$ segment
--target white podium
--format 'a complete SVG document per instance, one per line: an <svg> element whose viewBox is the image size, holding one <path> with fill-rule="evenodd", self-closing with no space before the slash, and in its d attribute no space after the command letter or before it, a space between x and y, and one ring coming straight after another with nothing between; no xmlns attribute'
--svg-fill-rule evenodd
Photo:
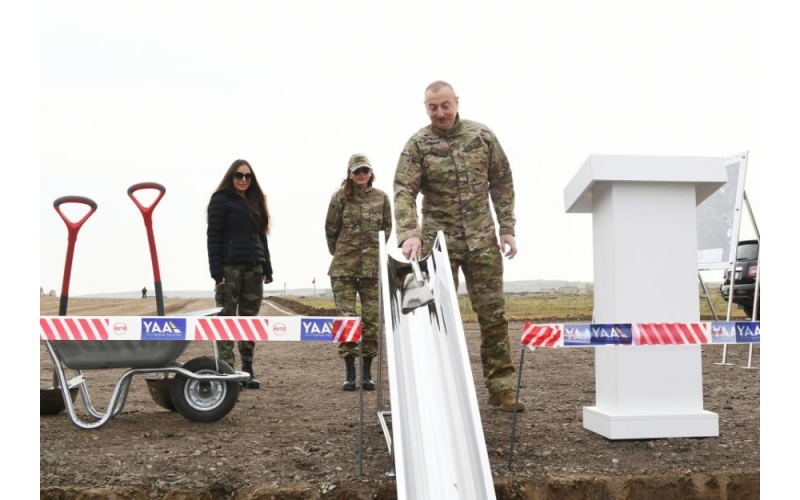
<svg viewBox="0 0 800 500"><path fill-rule="evenodd" d="M566 213L593 213L594 323L696 322L700 320L698 284L696 206L727 182L725 157L682 157L591 155L564 190ZM701 347L696 345L675 346L599 346L595 348L596 405L583 408L583 427L610 439L631 439L685 437L710 437L719 435L718 414L703 410Z"/></svg>

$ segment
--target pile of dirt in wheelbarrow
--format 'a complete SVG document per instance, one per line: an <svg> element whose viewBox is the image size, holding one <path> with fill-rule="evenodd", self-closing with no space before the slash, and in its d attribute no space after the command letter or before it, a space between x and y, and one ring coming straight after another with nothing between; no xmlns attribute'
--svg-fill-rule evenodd
<svg viewBox="0 0 800 500"><path fill-rule="evenodd" d="M380 409L389 410L389 387L385 386L380 402L376 392L363 392L363 435L360 420L360 393L341 391L345 368L335 345L319 343L274 342L257 345L254 368L263 388L243 391L229 415L212 423L192 422L155 404L143 379L135 378L122 411L98 430L83 430L72 424L66 413L40 417L40 499L114 498L119 499L342 499L397 498L388 446L375 414ZM582 428L582 407L594 405L594 357L591 349L542 349L524 353L521 396L528 410L519 414L511 452L513 415L488 408L481 374L478 326L468 322L465 327L482 422L498 499L735 499L759 499L760 437L760 370L748 368L748 346L728 346L726 366L720 366L722 346L702 347L704 408L719 415L720 437L612 441ZM154 300L71 299L69 315L152 315ZM121 370L85 371L94 406L104 409ZM313 314L289 300L270 298L261 310L262 315ZM214 307L211 299L166 299L167 315ZM181 360L212 354L212 344L195 341L181 356ZM45 348L41 348L40 385L51 385L52 365ZM42 297L41 315L56 315L58 298ZM520 337L522 321L510 323L512 341ZM753 349L751 366L759 367L759 345ZM513 359L519 363L520 347L515 342Z"/></svg>

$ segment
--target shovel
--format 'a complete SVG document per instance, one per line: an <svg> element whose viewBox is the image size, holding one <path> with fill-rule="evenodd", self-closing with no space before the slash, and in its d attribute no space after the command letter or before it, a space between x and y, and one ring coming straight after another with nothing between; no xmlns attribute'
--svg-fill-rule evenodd
<svg viewBox="0 0 800 500"><path fill-rule="evenodd" d="M152 182L145 182L130 186L127 191L128 195L138 208L142 214L147 233L153 271L157 310L157 316L165 316L163 294L157 253L155 245L155 239L153 231L152 213L156 206L164 195L166 190L164 186L160 184ZM144 206L134 195L135 192L143 189L154 189L160 192L158 196L149 206Z"/></svg>
<svg viewBox="0 0 800 500"><path fill-rule="evenodd" d="M129 197L139 209L142 215L147 234L153 271L157 312L158 316L165 316L162 285L153 229L152 214L156 206L164 195L166 190L163 185L153 182L145 182L131 185L127 191ZM166 371L162 376L150 377L144 377L151 397L156 404L170 411L176 411L171 395L171 390L173 378L168 376ZM157 198L148 206L143 205L133 194L144 189L154 189L160 192Z"/></svg>
<svg viewBox="0 0 800 500"><path fill-rule="evenodd" d="M74 249L78 232L83 224L97 209L96 203L88 198L77 196L64 196L55 200L53 204L55 209L66 224L68 232L68 244L59 308L59 316L66 316L69 296L69 286ZM54 368L53 387L49 388L40 388L40 415L55 415L64 410L65 406L61 388L59 385L57 375ZM76 203L88 205L89 211L79 220L73 223L61 210L61 204ZM69 391L72 402L76 399L79 387L70 387Z"/></svg>
<svg viewBox="0 0 800 500"><path fill-rule="evenodd" d="M415 258L411 260L412 272L406 275L403 286L402 303L402 313L406 314L419 307L424 306L434 301L434 298L430 289L427 285L420 269L418 260Z"/></svg>

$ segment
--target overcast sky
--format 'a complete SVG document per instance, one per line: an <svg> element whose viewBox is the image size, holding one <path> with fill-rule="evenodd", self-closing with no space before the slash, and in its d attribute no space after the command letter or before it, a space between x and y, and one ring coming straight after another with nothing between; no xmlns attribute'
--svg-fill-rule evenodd
<svg viewBox="0 0 800 500"><path fill-rule="evenodd" d="M329 256L323 235L328 199L344 178L348 156L359 151L371 158L377 177L375 186L391 194L393 173L400 151L410 135L428 123L423 104L424 87L435 79L451 82L460 98L461 117L485 123L495 131L511 162L515 181L518 257L506 263L505 280L552 279L592 281L591 215L565 213L563 190L590 154L729 156L750 151L746 189L757 218L759 213L758 8L754 1L659 2L581 1L541 2L183 2L41 2L40 286L61 292L68 231L51 204L62 195L91 197L99 206L77 235L69 295L152 289L153 273L142 215L127 195L127 187L140 182L159 182L167 192L153 213L155 238L164 290L212 290L205 243L205 215L208 198L234 159L250 161L268 197L274 228L269 240L275 281L270 290L328 285ZM748 236L749 222L744 219L742 233Z"/></svg>

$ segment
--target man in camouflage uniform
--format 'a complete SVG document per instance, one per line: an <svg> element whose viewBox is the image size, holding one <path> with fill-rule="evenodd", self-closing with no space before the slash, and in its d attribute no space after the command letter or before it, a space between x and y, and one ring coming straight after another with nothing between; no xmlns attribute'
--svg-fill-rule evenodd
<svg viewBox="0 0 800 500"><path fill-rule="evenodd" d="M485 383L490 394L489 404L505 411L515 411L515 369L511 360L504 297L502 252L509 259L516 255L513 181L509 162L495 134L484 124L461 119L458 113L458 99L451 85L441 80L428 85L425 94L425 104L431 124L421 129L408 140L398 162L394 180L394 203L398 242L406 258L419 257L431 251L436 234L440 229L444 232L456 288L460 268L464 274L470 300L479 320L481 335L481 357ZM422 194L422 228L417 221L417 195ZM499 225L500 245L490 209L490 196ZM516 406L517 411L524 411L525 405L519 401Z"/></svg>
<svg viewBox="0 0 800 500"><path fill-rule="evenodd" d="M362 313L363 385L363 390L375 390L371 375L371 362L378 352L378 325L379 291L378 277L379 267L379 231L384 231L387 241L393 226L390 202L387 194L372 186L375 176L366 155L356 154L349 159L346 177L339 188L331 197L325 223L325 233L329 252L333 257L328 273L330 277L338 316L356 316L356 293L360 297ZM353 392L356 388L355 358L359 355L358 343L346 342L339 345L339 354L345 360L346 374L343 390Z"/></svg>

